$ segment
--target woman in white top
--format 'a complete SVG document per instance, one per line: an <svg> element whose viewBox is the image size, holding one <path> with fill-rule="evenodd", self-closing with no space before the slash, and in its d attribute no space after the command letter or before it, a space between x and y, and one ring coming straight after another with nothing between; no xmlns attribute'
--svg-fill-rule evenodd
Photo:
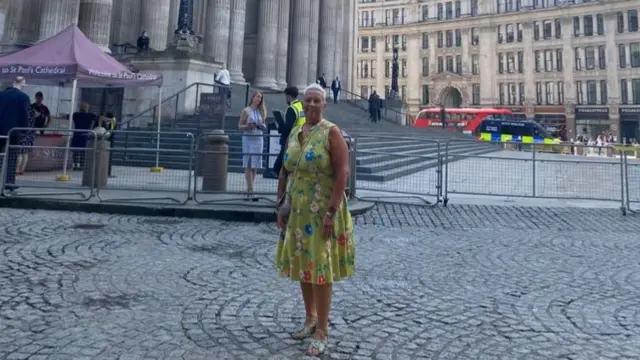
<svg viewBox="0 0 640 360"><path fill-rule="evenodd" d="M255 181L258 169L262 169L263 165L262 163L263 159L261 155L264 151L263 133L266 128L265 124L266 116L266 106L261 92L255 91L250 98L249 106L244 109L241 114L239 124L239 130L243 132L242 142L243 156L242 161L245 174L247 193L245 201L249 199L256 201L259 199L253 197Z"/></svg>

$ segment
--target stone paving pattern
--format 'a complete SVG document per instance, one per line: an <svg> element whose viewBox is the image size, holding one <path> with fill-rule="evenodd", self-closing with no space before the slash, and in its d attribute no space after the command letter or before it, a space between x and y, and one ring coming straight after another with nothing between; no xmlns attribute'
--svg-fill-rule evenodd
<svg viewBox="0 0 640 360"><path fill-rule="evenodd" d="M373 211L357 219L357 276L336 286L330 332L332 345L326 359L480 359L528 360L547 359L640 359L640 217L621 217L619 210L461 206L430 208L381 204ZM277 232L273 224L246 224L194 219L132 217L128 216L0 209L0 229L0 359L66 360L75 359L300 359L306 344L290 340L288 333L298 327L304 317L297 285L277 277L272 264Z"/></svg>

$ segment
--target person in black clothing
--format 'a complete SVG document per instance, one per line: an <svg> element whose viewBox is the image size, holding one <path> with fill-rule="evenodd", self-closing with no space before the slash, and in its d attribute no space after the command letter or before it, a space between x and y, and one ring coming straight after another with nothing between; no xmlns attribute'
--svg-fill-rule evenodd
<svg viewBox="0 0 640 360"><path fill-rule="evenodd" d="M90 106L87 102L82 102L79 108L80 112L75 112L72 116L74 131L71 142L71 146L73 154L73 170L81 170L84 166L87 141L88 141L90 132L80 130L91 130L95 127L97 120L96 114L89 112Z"/></svg>
<svg viewBox="0 0 640 360"><path fill-rule="evenodd" d="M0 138L0 152L4 153L7 146L7 139L9 145L19 145L21 138L25 132L19 131L9 132L14 128L25 128L29 126L30 112L30 101L29 96L22 91L26 83L25 78L19 75L15 80L13 86L8 88L0 93L0 136L9 136L9 138ZM15 149L9 148L7 156L7 166L4 186L5 190L12 191L18 188L15 184L15 180L17 165L17 161L19 149Z"/></svg>
<svg viewBox="0 0 640 360"><path fill-rule="evenodd" d="M370 115L370 119L372 123L376 123L379 121L380 109L380 99L376 91L374 90L370 96L368 100L368 103Z"/></svg>
<svg viewBox="0 0 640 360"><path fill-rule="evenodd" d="M282 167L283 158L286 151L287 140L294 126L297 119L297 115L295 111L291 106L292 102L298 101L299 91L297 87L291 86L284 90L286 102L289 106L286 111L285 117L285 121L282 127L278 129L280 134L280 142L281 148L278 156L274 164L274 169L276 176L279 174Z"/></svg>
<svg viewBox="0 0 640 360"><path fill-rule="evenodd" d="M35 114L35 127L43 129L47 128L50 118L50 112L47 106L43 105L43 93L38 91L35 95L35 102L31 106ZM40 130L40 134L44 134L44 130Z"/></svg>
<svg viewBox="0 0 640 360"><path fill-rule="evenodd" d="M143 51L147 51L149 50L150 38L148 37L148 33L145 31L143 31L140 36L137 40L137 44L136 44L139 50Z"/></svg>

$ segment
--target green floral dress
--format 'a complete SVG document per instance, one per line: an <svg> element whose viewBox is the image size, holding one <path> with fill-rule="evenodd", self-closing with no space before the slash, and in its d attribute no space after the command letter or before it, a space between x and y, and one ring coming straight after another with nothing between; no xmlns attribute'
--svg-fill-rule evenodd
<svg viewBox="0 0 640 360"><path fill-rule="evenodd" d="M287 150L284 156L284 166L289 173L288 190L291 195L291 211L286 231L282 233L277 245L276 266L281 275L296 281L321 285L338 281L353 274L355 265L355 246L353 224L345 196L335 216L335 235L326 240L322 234L324 217L328 209L333 186L333 170L330 158L329 133L334 124L325 120L316 125L302 145L299 141L300 126L293 130L289 138Z"/></svg>

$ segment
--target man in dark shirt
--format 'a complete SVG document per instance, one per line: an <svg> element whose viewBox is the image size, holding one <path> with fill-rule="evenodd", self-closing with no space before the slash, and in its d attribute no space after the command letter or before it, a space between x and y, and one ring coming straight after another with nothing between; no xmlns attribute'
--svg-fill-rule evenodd
<svg viewBox="0 0 640 360"><path fill-rule="evenodd" d="M297 87L291 86L293 87L287 87L284 91L286 100L288 107L285 114L285 120L283 126L279 129L281 150L274 164L274 170L277 175L281 169L284 155L286 151L287 140L298 118L298 115L292 105L294 102L298 102L299 91Z"/></svg>
<svg viewBox="0 0 640 360"><path fill-rule="evenodd" d="M380 99L376 91L374 90L370 96L368 100L368 103L370 115L370 119L372 123L377 123L379 119L380 109Z"/></svg>
<svg viewBox="0 0 640 360"><path fill-rule="evenodd" d="M49 123L50 117L50 112L47 106L43 105L43 96L42 92L37 92L35 95L35 102L31 106L35 113L35 127L43 129L47 128ZM44 130L40 130L40 134L44 134Z"/></svg>
<svg viewBox="0 0 640 360"><path fill-rule="evenodd" d="M29 126L30 101L29 96L22 91L26 83L25 78L19 75L15 80L13 86L1 92L0 93L0 136L9 136L9 138L0 138L0 152L4 153L7 143L7 139L9 145L19 145L23 131L10 131L14 128L25 128ZM20 149L9 149L7 156L7 166L4 186L5 190L10 192L18 188L15 184L15 179L18 153Z"/></svg>

